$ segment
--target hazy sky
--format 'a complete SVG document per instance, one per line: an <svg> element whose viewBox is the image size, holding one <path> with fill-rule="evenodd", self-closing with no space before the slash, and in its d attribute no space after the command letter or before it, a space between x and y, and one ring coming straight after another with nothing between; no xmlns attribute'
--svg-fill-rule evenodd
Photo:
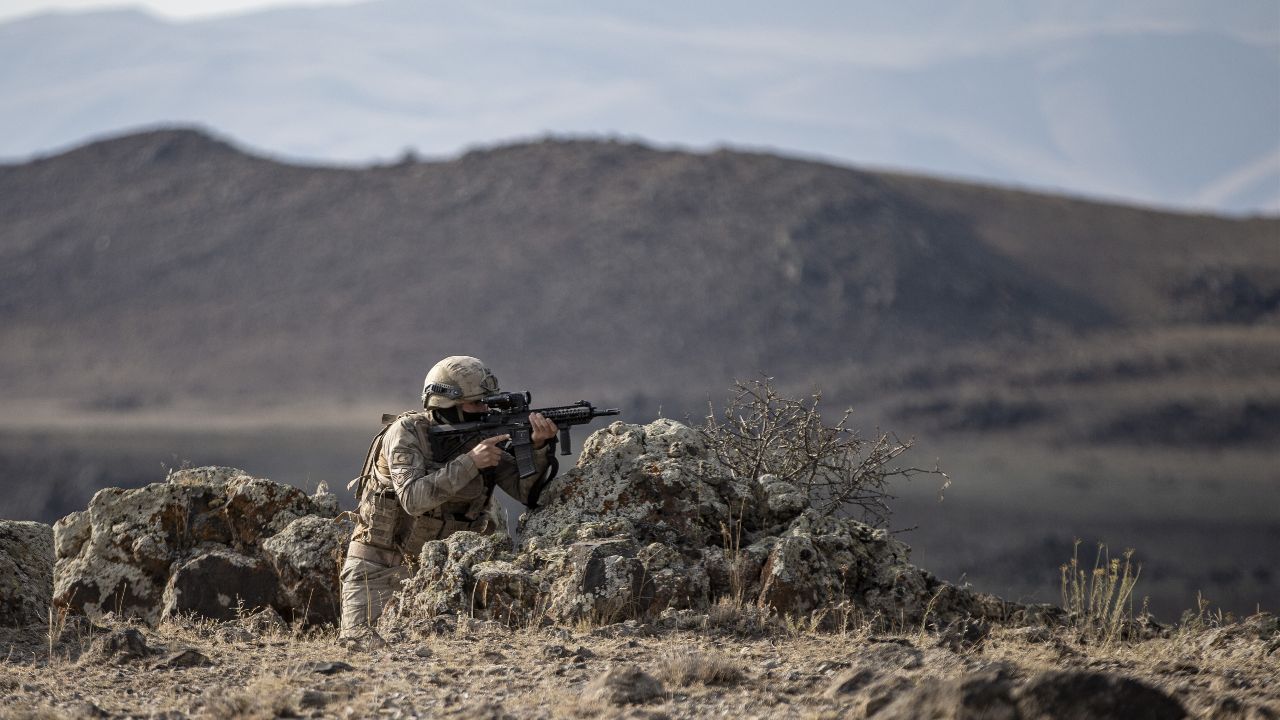
<svg viewBox="0 0 1280 720"><path fill-rule="evenodd" d="M410 146L429 158L451 156L474 146L554 135L623 137L698 150L728 146L1194 209L1280 212L1280 0L894 0L698 0L692 3L574 0L382 0L0 0L0 163L55 151L107 134L165 123L200 124L258 151L286 158L354 163L393 159ZM88 10L140 8L168 22L135 13L83 16ZM17 19L57 9L68 15ZM311 11L253 12L311 6Z"/></svg>
<svg viewBox="0 0 1280 720"><path fill-rule="evenodd" d="M270 7L349 4L360 0L296 0L292 2L277 0L52 0L0 0L0 19L53 10L66 10L81 11L94 8L142 7L171 18L192 18L239 12Z"/></svg>

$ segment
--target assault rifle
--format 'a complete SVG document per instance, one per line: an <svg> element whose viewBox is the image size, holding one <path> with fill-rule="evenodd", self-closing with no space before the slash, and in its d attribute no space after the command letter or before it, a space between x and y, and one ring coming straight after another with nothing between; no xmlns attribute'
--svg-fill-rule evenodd
<svg viewBox="0 0 1280 720"><path fill-rule="evenodd" d="M504 434L510 435L510 452L515 458L520 478L526 478L535 473L534 452L529 417L530 413L540 413L558 426L560 455L570 455L570 427L589 423L596 417L619 415L620 409L598 409L585 400L570 405L534 409L530 409L531 393L526 391L497 393L480 399L490 409L480 420L430 426L426 430L433 458L445 459L454 457L471 441Z"/></svg>

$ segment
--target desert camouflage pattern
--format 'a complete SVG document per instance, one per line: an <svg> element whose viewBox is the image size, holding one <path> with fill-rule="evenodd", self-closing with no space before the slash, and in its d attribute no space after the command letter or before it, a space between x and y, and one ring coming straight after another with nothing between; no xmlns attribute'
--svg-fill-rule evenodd
<svg viewBox="0 0 1280 720"><path fill-rule="evenodd" d="M489 368L479 359L469 356L451 356L443 359L430 369L424 381L423 401L424 407L445 408L468 402L477 401L488 395L499 392L499 385L497 379ZM427 390L433 384L439 384L459 389L462 396L455 398L447 397Z"/></svg>
<svg viewBox="0 0 1280 720"><path fill-rule="evenodd" d="M497 466L483 473L466 453L479 441L464 445L457 456L443 463L432 458L426 428L438 422L431 411L409 412L397 417L388 428L374 464L374 473L366 484L358 504L356 525L341 574L343 586L342 637L357 637L381 615L383 607L410 571L403 566L414 561L425 543L465 530L487 534L498 530L487 514L493 484L526 505L532 489L546 475L549 465L547 446L535 451L536 474L520 480L513 456L505 452Z"/></svg>

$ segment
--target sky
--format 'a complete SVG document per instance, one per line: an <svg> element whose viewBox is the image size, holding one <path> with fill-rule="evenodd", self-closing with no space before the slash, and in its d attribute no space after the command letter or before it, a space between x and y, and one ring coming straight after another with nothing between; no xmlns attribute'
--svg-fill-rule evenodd
<svg viewBox="0 0 1280 720"><path fill-rule="evenodd" d="M282 2L276 0L58 0L51 2L47 0L0 0L0 20L48 11L79 11L130 6L143 7L157 14L174 19L192 19L285 6L305 6L350 4L361 0L309 0L302 2Z"/></svg>
<svg viewBox="0 0 1280 720"><path fill-rule="evenodd" d="M679 5L628 0L490 0L480 3L416 0L281 2L277 0L0 0L0 162L18 161L132 129L163 124L196 124L259 152L286 159L354 164L391 160L412 147L421 157L452 157L470 148L556 135L623 137L661 146L701 150L729 147L1168 207L1236 213L1280 213L1280 0L1041 0L1019 3L1002 0L810 0L784 4L771 0L703 0ZM76 21L78 12L137 7L168 22L127 14ZM277 7L296 11L252 14Z"/></svg>

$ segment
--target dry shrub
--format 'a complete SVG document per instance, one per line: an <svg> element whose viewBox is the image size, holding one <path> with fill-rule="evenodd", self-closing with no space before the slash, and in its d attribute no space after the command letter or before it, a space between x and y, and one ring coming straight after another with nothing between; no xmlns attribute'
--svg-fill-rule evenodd
<svg viewBox="0 0 1280 720"><path fill-rule="evenodd" d="M733 686L742 682L745 678L744 672L728 658L717 654L675 652L664 655L659 661L658 678L664 682L685 687L695 684Z"/></svg>
<svg viewBox="0 0 1280 720"><path fill-rule="evenodd" d="M784 397L772 385L772 378L750 381L735 380L733 394L719 415L712 404L705 422L699 429L719 462L738 478L756 478L768 473L803 490L814 508L824 515L846 512L859 513L864 521L880 526L886 525L890 514L888 482L893 477L908 477L922 473L940 475L945 490L951 480L939 468L925 469L892 464L913 445L913 440L902 441L894 433L881 433L869 440L847 426L852 410L847 408L834 426L825 424L819 408L822 392L816 391L803 398Z"/></svg>
<svg viewBox="0 0 1280 720"><path fill-rule="evenodd" d="M1133 593L1141 567L1132 563L1133 549L1127 549L1123 554L1123 559L1110 557L1108 547L1100 542L1092 571L1088 572L1082 568L1078 555L1080 540L1076 539L1072 559L1060 567L1061 575L1062 606L1068 613L1074 628L1081 637L1105 646L1126 638L1134 624Z"/></svg>

